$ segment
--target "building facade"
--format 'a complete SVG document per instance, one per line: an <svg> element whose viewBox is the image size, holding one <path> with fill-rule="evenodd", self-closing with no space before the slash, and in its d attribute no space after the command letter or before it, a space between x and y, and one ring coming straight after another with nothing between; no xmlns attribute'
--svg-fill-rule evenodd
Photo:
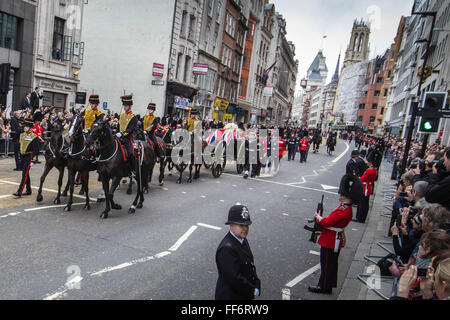
<svg viewBox="0 0 450 320"><path fill-rule="evenodd" d="M33 87L41 87L41 93L44 97L41 103L44 106L52 106L63 110L75 107L76 94L80 81L77 76L82 67L84 59L84 44L81 40L83 8L84 1L80 0L63 1L57 0L49 0L47 1L37 1L37 7L36 26L34 52L34 72Z"/></svg>
<svg viewBox="0 0 450 320"><path fill-rule="evenodd" d="M12 0L2 0L0 3L0 63L10 63L13 71L11 77L14 88L4 95L0 95L0 104L7 105L11 105L13 110L19 109L22 101L27 91L32 91L33 81L33 73L34 53L33 48L36 24L36 1Z"/></svg>
<svg viewBox="0 0 450 320"><path fill-rule="evenodd" d="M96 0L84 5L82 39L84 43L84 59L83 68L79 75L80 82L79 91L84 91L89 94L94 93L100 95L101 104L107 103L108 110L119 113L122 107L120 96L133 93L134 113L146 114L148 102L156 103L156 114L161 117L165 112L165 96L169 69L173 70L174 65L169 63L175 5L174 1L152 2L136 0L123 1L117 0Z"/></svg>

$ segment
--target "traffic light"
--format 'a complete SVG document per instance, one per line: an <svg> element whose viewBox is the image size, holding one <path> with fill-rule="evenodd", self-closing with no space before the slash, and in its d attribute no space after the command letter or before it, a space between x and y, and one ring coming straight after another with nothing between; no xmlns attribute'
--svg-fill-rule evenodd
<svg viewBox="0 0 450 320"><path fill-rule="evenodd" d="M447 92L426 92L424 96L423 113L419 123L419 133L437 133L439 130L441 114L439 111L444 108L447 98Z"/></svg>
<svg viewBox="0 0 450 320"><path fill-rule="evenodd" d="M10 74L11 68L11 64L9 63L2 63L0 69L1 67L0 74L0 94L7 94L9 90Z"/></svg>

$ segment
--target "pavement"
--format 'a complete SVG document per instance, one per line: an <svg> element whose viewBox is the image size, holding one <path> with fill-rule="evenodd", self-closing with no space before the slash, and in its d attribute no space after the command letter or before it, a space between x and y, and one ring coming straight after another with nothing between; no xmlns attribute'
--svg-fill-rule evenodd
<svg viewBox="0 0 450 320"><path fill-rule="evenodd" d="M392 243L392 238L387 236L389 229L390 217L382 215L390 213L389 207L392 207L392 203L389 199L395 187L395 181L390 179L393 165L384 159L380 167L378 180L375 184L375 192L371 199L369 213L365 224L360 224L364 228L362 237L360 241L339 295L337 300L384 300L385 298L376 293L373 289L388 298L391 296L393 285L393 279L379 277L379 269L373 262L390 253L386 250L393 250ZM368 284L363 283L357 276L362 274L368 277L362 277ZM369 256L373 261L367 261L364 257ZM385 249L381 248L380 243Z"/></svg>
<svg viewBox="0 0 450 320"><path fill-rule="evenodd" d="M62 211L67 199L62 197L59 206L52 203L56 193L57 171L51 171L44 185L43 202L35 202L39 178L44 164L37 164L31 170L33 195L16 199L10 196L17 188L21 173L13 171L13 158L0 160L0 287L0 299L67 299L186 300L213 300L217 274L214 256L217 246L228 231L224 224L230 207L238 202L248 206L253 223L247 236L254 255L257 272L262 284L261 296L256 300L334 300L344 298L348 288L355 284L348 281L363 269L356 264L364 241L373 217L371 212L367 225L351 222L347 229L347 247L341 251L337 288L332 295L312 294L306 289L310 285L316 285L319 277L319 246L308 241L310 233L303 229L306 220L313 216L320 198L324 195L325 215L339 206L337 190L352 149L345 141L339 140L333 155L327 155L324 145L316 155L310 152L306 163L299 163L299 153L294 161L287 161L287 157L282 158L279 172L274 177L264 174L257 178L242 179L232 164L228 164L223 175L217 179L213 178L210 170L202 168L199 180L186 184L186 174L181 185L176 184L177 174L166 176L164 187L157 184L158 167L155 169L149 195L145 195L144 208L131 215L127 211L135 195L126 195L126 185L121 185L114 195L115 202L122 204L123 210L113 210L107 220L98 219L105 203L92 203L90 212L83 210L84 196L79 196L76 186L73 212ZM92 174L89 187L91 199L95 199L100 190L96 174Z"/></svg>

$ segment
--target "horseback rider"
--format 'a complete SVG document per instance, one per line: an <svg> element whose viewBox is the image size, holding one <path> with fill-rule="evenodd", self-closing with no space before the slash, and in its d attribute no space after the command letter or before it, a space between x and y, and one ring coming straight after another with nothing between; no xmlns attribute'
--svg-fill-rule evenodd
<svg viewBox="0 0 450 320"><path fill-rule="evenodd" d="M99 102L100 104L99 96L97 95L92 94L89 98L89 102L91 106L91 108L83 111L81 114L84 120L84 129L83 131L86 135L90 130L92 126L92 125L96 119L96 118L104 114L98 109Z"/></svg>
<svg viewBox="0 0 450 320"><path fill-rule="evenodd" d="M121 97L122 103L124 110L121 114L119 120L119 132L116 133L117 138L119 138L126 150L129 156L133 154L133 143L131 134L136 128L138 123L138 119L133 113L131 109L133 104L132 95L125 95Z"/></svg>
<svg viewBox="0 0 450 320"><path fill-rule="evenodd" d="M157 157L160 158L163 156L163 151L160 144L155 136L155 126L160 124L159 123L159 118L157 119L154 114L154 112L156 109L156 104L152 103L149 103L147 108L148 110L148 114L144 116L143 125L144 129L147 133L147 137L148 136L156 151ZM154 120L156 119L157 121Z"/></svg>
<svg viewBox="0 0 450 320"><path fill-rule="evenodd" d="M192 132L199 127L201 130L201 121L197 118L198 110L199 109L193 108L192 108L190 112L191 118L188 118L186 122L186 127L189 132Z"/></svg>

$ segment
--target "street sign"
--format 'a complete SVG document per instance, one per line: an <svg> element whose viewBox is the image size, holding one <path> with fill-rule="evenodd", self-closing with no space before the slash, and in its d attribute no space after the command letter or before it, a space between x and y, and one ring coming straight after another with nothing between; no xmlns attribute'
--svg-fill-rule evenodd
<svg viewBox="0 0 450 320"><path fill-rule="evenodd" d="M196 63L194 63L193 66L193 74L196 75L206 75L208 71L208 64Z"/></svg>
<svg viewBox="0 0 450 320"><path fill-rule="evenodd" d="M164 64L154 63L153 62L153 66L152 75L158 77L163 77L164 73Z"/></svg>
<svg viewBox="0 0 450 320"><path fill-rule="evenodd" d="M106 110L107 110L108 106L107 102L103 102L103 109Z"/></svg>
<svg viewBox="0 0 450 320"><path fill-rule="evenodd" d="M164 80L152 80L152 85L161 86L165 85L164 84Z"/></svg>

